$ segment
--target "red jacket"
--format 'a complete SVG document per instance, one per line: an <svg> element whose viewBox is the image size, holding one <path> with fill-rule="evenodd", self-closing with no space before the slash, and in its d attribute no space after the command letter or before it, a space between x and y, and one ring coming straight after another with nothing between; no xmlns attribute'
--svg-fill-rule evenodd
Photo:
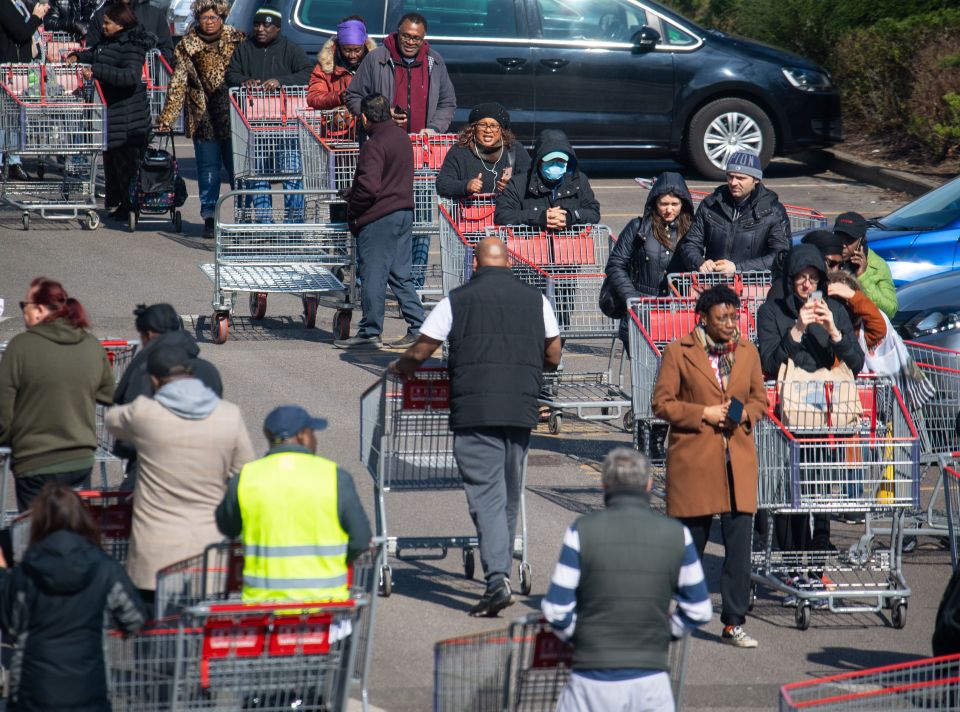
<svg viewBox="0 0 960 712"><path fill-rule="evenodd" d="M330 38L324 45L317 57L317 62L309 79L307 97L307 103L311 108L323 110L333 109L344 105L340 98L341 93L345 92L353 77L353 73L344 67L335 64L336 49L337 45L336 38ZM376 43L369 37L366 42L367 53L376 48Z"/></svg>

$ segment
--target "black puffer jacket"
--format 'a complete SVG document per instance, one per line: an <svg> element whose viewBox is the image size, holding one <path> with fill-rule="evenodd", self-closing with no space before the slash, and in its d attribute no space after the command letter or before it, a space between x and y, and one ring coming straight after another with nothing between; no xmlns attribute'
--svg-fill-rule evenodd
<svg viewBox="0 0 960 712"><path fill-rule="evenodd" d="M121 565L85 539L62 529L53 533L28 549L21 565L11 570L0 570L0 619L4 632L12 637L16 645L11 671L11 692L7 712L110 712L103 654L103 627L106 614L122 630L131 632L141 628L147 618L147 611Z"/></svg>
<svg viewBox="0 0 960 712"><path fill-rule="evenodd" d="M558 130L545 130L537 137L532 164L529 172L525 174L514 174L504 191L497 199L494 219L496 224L511 225L528 225L546 228L546 208L559 207L567 211L567 226L578 224L595 224L600 222L600 206L590 186L587 176L578 170L575 152L565 134ZM562 151L570 157L566 173L555 186L549 186L540 174L539 168L542 158L553 151Z"/></svg>
<svg viewBox="0 0 960 712"><path fill-rule="evenodd" d="M863 368L864 356L845 304L827 296L826 270L822 256L816 246L800 244L792 250L785 266L783 278L783 292L786 296L769 296L757 313L757 329L762 368L767 377L775 378L781 365L791 358L796 366L810 372L823 368L832 368L836 359L842 360L856 375ZM834 324L843 336L838 343L831 342L828 332L818 324L809 325L798 343L789 333L796 322L801 304L793 289L793 276L807 267L813 267L820 272L821 279L817 289L821 290L833 315Z"/></svg>
<svg viewBox="0 0 960 712"><path fill-rule="evenodd" d="M659 176L650 190L642 215L630 221L621 233L609 256L605 271L624 304L629 299L667 294L666 274L683 271L683 263L677 251L678 240L684 237L677 235L676 222L670 225L670 236L675 249L669 249L656 239L653 233L653 222L657 199L666 194L673 194L681 200L681 210L693 219L694 212L690 193L682 176L678 173L668 172ZM626 339L627 319L622 319L620 325L620 339Z"/></svg>
<svg viewBox="0 0 960 712"><path fill-rule="evenodd" d="M140 24L111 36L104 37L100 43L90 49L77 53L78 61L92 65L94 79L99 81L108 109L108 148L117 148L125 146L141 146L145 144L150 124L150 117L146 86L142 78L146 52L155 45L155 37L144 30Z"/></svg>
<svg viewBox="0 0 960 712"><path fill-rule="evenodd" d="M693 223L680 250L689 271L696 271L706 259L714 260L725 259L735 263L738 271L770 270L774 263L777 253L789 250L791 246L791 232L788 216L776 193L768 190L761 182L743 204L737 207L726 185L720 186L700 204Z"/></svg>
<svg viewBox="0 0 960 712"><path fill-rule="evenodd" d="M32 39L42 23L42 19L31 14L28 19L22 15L11 0L3 0L0 4L0 63L21 63L34 61L32 54ZM29 2L27 7L34 7Z"/></svg>
<svg viewBox="0 0 960 712"><path fill-rule="evenodd" d="M43 20L44 30L68 33L78 39L84 38L88 40L93 34L90 24L95 11L95 3L82 0L51 0L49 10Z"/></svg>
<svg viewBox="0 0 960 712"><path fill-rule="evenodd" d="M172 67L174 63L174 46L166 13L166 4L162 8L155 5L148 0L133 0L131 3L140 24L147 32L156 38L155 46ZM104 36L102 32L103 20L106 11L114 0L99 6L93 16L86 39L86 46L91 47L102 41Z"/></svg>

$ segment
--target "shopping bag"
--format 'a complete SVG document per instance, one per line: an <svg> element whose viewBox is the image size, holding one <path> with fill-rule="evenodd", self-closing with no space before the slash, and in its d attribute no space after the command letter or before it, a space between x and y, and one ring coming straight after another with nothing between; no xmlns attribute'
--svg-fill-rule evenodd
<svg viewBox="0 0 960 712"><path fill-rule="evenodd" d="M826 431L853 427L860 421L863 411L854 374L843 362L831 369L823 368L810 372L798 367L790 359L778 369L778 397L781 420L788 429Z"/></svg>

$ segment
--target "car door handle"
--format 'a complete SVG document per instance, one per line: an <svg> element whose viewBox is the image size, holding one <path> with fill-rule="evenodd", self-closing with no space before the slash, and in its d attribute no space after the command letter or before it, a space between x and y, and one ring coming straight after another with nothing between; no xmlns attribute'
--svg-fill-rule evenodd
<svg viewBox="0 0 960 712"><path fill-rule="evenodd" d="M569 60L561 59L541 59L540 62L541 65L548 67L552 69L558 69L563 67L569 64Z"/></svg>
<svg viewBox="0 0 960 712"><path fill-rule="evenodd" d="M524 58L514 57L499 57L496 61L507 69L514 68L523 66L528 61Z"/></svg>

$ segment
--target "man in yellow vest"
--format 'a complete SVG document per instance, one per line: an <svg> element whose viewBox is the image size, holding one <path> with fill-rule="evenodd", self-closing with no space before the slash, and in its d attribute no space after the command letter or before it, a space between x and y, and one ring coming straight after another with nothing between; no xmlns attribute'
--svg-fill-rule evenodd
<svg viewBox="0 0 960 712"><path fill-rule="evenodd" d="M334 601L348 599L347 565L369 548L372 535L368 518L361 505L351 475L331 461L315 455L317 443L314 431L325 429L325 419L313 418L301 406L285 405L274 409L265 419L263 428L270 447L265 456L244 466L238 475L229 481L227 491L216 511L217 528L227 537L242 536L244 547L243 600L250 602L286 600L301 601Z"/></svg>

